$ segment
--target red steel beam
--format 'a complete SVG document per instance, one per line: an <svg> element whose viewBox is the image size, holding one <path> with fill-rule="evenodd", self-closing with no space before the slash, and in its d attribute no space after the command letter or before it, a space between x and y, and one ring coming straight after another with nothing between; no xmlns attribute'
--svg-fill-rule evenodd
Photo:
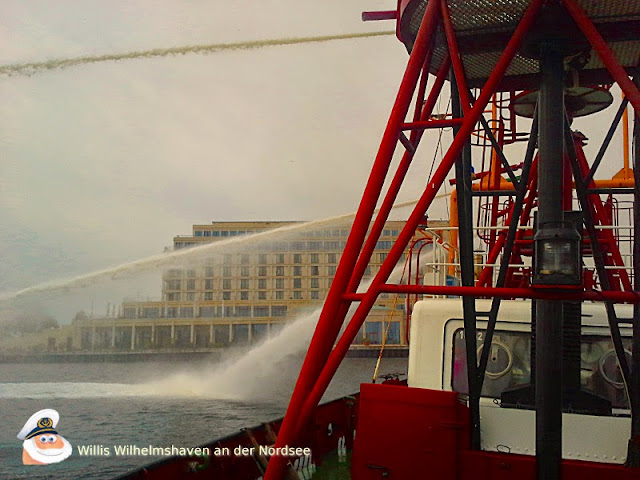
<svg viewBox="0 0 640 480"><path fill-rule="evenodd" d="M533 0L524 14L469 114L465 116L464 122L433 176L431 181L422 195L398 238L381 267L342 336L331 353L311 393L305 402L299 418L299 425L306 425L307 421L320 400L354 338L375 301L380 289L391 273L427 209L430 205L464 145L467 141L501 79L520 46L525 35L533 23L544 0ZM437 2L428 2L428 8Z"/></svg>
<svg viewBox="0 0 640 480"><path fill-rule="evenodd" d="M334 279L321 314L276 441L276 448L292 444L297 438L298 425L305 423L305 419L299 416L305 402L325 362L342 325L343 317L337 316L344 301L343 297L366 234L397 144L401 124L406 116L431 40L436 29L438 6L437 2L430 2L427 7L394 104L367 184ZM264 476L265 480L278 480L283 477L287 461L285 456L272 456Z"/></svg>
<svg viewBox="0 0 640 480"><path fill-rule="evenodd" d="M419 130L439 128L446 128L460 125L464 122L462 118L450 118L452 119L432 120L427 120L417 121L409 123L403 123L401 127L403 131L404 130Z"/></svg>
<svg viewBox="0 0 640 480"><path fill-rule="evenodd" d="M582 31L614 79L619 85L625 96L633 106L636 117L640 117L640 91L629 78L627 73L620 63L607 43L581 7L573 0L562 0L566 8L578 26Z"/></svg>
<svg viewBox="0 0 640 480"><path fill-rule="evenodd" d="M462 108L464 115L468 114L471 107L465 72L457 42L447 3L445 0L440 0L441 12L445 34L447 42L458 89Z"/></svg>
<svg viewBox="0 0 640 480"><path fill-rule="evenodd" d="M368 11L362 12L362 21L366 22L368 21L391 20L397 19L397 10L390 10L388 11Z"/></svg>
<svg viewBox="0 0 640 480"><path fill-rule="evenodd" d="M376 246L378 240L393 206L409 168L414 155L407 150L403 156L374 222L359 257L350 280L347 292L352 292L356 291ZM432 113L447 75L449 66L449 62L445 59L440 67L433 86L422 110L421 118L429 118ZM412 131L410 138L412 144L417 148L423 133L422 131ZM345 310L342 318L347 314Z"/></svg>
<svg viewBox="0 0 640 480"><path fill-rule="evenodd" d="M429 69L433 52L433 48L430 48L427 54L422 68L422 72L420 76L420 82L418 88L418 92L416 96L415 103L415 107L413 116L413 120L416 121L420 120L424 108L425 94L428 82L429 76Z"/></svg>
<svg viewBox="0 0 640 480"><path fill-rule="evenodd" d="M577 301L587 300L592 301L608 301L634 303L640 303L640 292L634 291L600 291L590 290L586 291L570 289L545 289L493 287L476 287L425 285L405 285L385 284L380 287L380 293L397 293L432 295L472 296L479 297L520 298ZM362 293L352 293L344 296L351 301L362 301L366 294Z"/></svg>
<svg viewBox="0 0 640 480"><path fill-rule="evenodd" d="M360 254L349 283L346 293L355 292L363 276L384 226L407 173L414 156L411 152L405 151L392 181ZM428 118L432 113L447 75L450 64L449 60L445 58L437 74L434 84L422 109L421 118ZM411 131L410 141L417 148L423 133L422 131ZM349 307L349 303L343 303L338 313L340 320L345 318ZM423 70L423 75L428 73Z"/></svg>

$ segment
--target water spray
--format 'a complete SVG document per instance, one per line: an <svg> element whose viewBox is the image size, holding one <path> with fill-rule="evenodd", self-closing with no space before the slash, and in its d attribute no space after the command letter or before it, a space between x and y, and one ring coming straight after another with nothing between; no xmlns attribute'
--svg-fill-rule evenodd
<svg viewBox="0 0 640 480"><path fill-rule="evenodd" d="M129 274L140 273L162 267L177 265L184 261L190 261L213 254L223 249L231 250L289 233L348 220L355 216L355 212L327 218L285 226L270 230L240 237L235 237L202 245L159 254L127 263L81 275L68 279L62 279L43 283L28 287L15 292L0 295L0 305L30 295L62 291L66 292L74 288L88 287L105 278L117 279L122 278ZM416 200L396 204L393 208L401 208L415 204Z"/></svg>
<svg viewBox="0 0 640 480"><path fill-rule="evenodd" d="M48 61L15 64L0 66L0 75L11 76L29 76L51 70L60 70L87 64L119 61L192 54L208 54L229 51L258 49L268 47L303 44L308 43L320 43L332 41L382 36L395 34L395 31L362 32L361 33L275 39L230 43L207 44L154 49L121 53L47 60Z"/></svg>
<svg viewBox="0 0 640 480"><path fill-rule="evenodd" d="M277 334L255 346L238 358L232 358L222 364L204 367L199 371L191 369L187 372L170 375L164 374L162 380L153 381L137 386L136 392L144 392L151 395L188 396L234 400L250 400L265 396L270 397L279 392L285 399L289 398L291 385L280 385L275 381L279 378L285 380L298 377L300 364L296 361L288 362L288 358L298 355L307 349L322 309L320 307L310 312L301 313L291 321ZM393 283L401 280L404 265L399 265L390 274L389 281ZM351 310L345 319L343 331L355 310ZM365 289L369 287L373 278L362 283L361 287ZM282 375L287 367L297 371Z"/></svg>

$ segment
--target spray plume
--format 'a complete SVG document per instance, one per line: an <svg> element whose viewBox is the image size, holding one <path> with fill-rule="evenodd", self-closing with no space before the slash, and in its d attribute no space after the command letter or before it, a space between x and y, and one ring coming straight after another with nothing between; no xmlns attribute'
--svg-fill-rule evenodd
<svg viewBox="0 0 640 480"><path fill-rule="evenodd" d="M195 247L168 252L137 260L127 263L81 275L70 279L61 279L25 288L15 292L0 295L0 304L12 301L25 296L60 291L67 292L71 289L88 287L105 278L117 279L136 273L141 273L162 267L168 267L211 255L221 250L228 252L260 241L311 228L334 224L354 217L356 213L350 213L323 219L285 226L255 234L218 241ZM395 204L393 208L401 208L415 204L417 200Z"/></svg>
<svg viewBox="0 0 640 480"><path fill-rule="evenodd" d="M3 383L0 392L0 399L11 398L90 398L143 396L158 397L193 397L240 401L287 400L293 387L291 381L297 379L302 359L299 354L307 348L322 309L317 309L301 314L289 323L277 334L238 355L233 355L222 363L215 365L206 365L200 368L190 367L189 371L170 374L163 372L163 379L135 384L54 382L34 383ZM394 269L389 278L390 283L399 282L404 268L400 265ZM365 289L370 285L371 279L360 286ZM353 308L347 316L345 326L353 313Z"/></svg>
<svg viewBox="0 0 640 480"><path fill-rule="evenodd" d="M379 31L350 34L330 35L321 36L273 39L243 42L196 45L135 51L121 53L47 60L48 61L15 64L0 66L0 75L11 76L29 76L46 71L56 69L65 69L87 64L146 58L163 57L190 54L208 54L226 51L258 49L268 47L303 44L308 43L320 43L332 41L391 35L396 32L390 31Z"/></svg>
<svg viewBox="0 0 640 480"><path fill-rule="evenodd" d="M215 367L207 366L198 371L191 370L187 372L164 375L162 380L136 386L135 392L143 392L150 395L191 396L242 401L272 399L278 395L285 399L289 398L293 385L290 381L296 379L299 373L302 359L298 354L307 349L322 309L318 308L314 311L302 314L289 323L276 335L259 344L238 358L233 358ZM389 282L394 283L399 282L403 272L403 265L398 265L389 276ZM343 328L347 325L355 310L353 307L347 315ZM360 285L362 290L369 288L373 278Z"/></svg>

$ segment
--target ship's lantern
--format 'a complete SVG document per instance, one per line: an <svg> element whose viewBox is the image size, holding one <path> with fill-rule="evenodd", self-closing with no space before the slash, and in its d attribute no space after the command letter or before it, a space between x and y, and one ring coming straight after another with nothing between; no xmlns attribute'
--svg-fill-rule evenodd
<svg viewBox="0 0 640 480"><path fill-rule="evenodd" d="M581 285L581 236L571 224L560 222L543 224L534 237L535 249L535 269L533 284L546 286L561 285Z"/></svg>

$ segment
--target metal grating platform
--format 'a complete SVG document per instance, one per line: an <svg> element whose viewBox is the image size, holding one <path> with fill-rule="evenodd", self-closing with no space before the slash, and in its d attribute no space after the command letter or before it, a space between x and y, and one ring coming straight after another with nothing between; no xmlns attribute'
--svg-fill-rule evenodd
<svg viewBox="0 0 640 480"><path fill-rule="evenodd" d="M451 16L469 85L473 87L482 86L491 72L523 13L529 4L529 0L447 0ZM640 62L640 0L578 0L580 5L591 19L624 67L637 67ZM512 90L529 88L537 84L538 60L519 53L514 59L500 85L500 90ZM426 7L428 0L409 0L403 2L399 28L400 37L410 52ZM581 84L598 84L611 83L611 79L597 55L592 52L590 59L579 74ZM430 67L432 73L436 72L442 60L449 53L441 27L435 38L435 48Z"/></svg>

